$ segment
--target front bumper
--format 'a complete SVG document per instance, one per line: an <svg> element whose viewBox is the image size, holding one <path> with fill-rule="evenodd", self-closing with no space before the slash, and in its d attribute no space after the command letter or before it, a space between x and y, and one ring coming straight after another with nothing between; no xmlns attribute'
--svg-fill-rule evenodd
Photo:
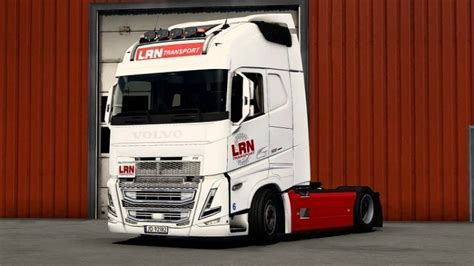
<svg viewBox="0 0 474 266"><path fill-rule="evenodd" d="M111 232L133 234L147 234L144 229L146 225L152 225L167 226L168 230L167 236L214 237L225 237L246 234L244 233L231 233L230 227L229 206L229 187L227 179L222 175L204 177L199 184L195 195L194 204L189 216L189 223L182 223L147 221L131 221L129 214L129 209L123 206L124 198L123 190L120 188L118 179L113 177L109 179L108 184L111 199L109 204L113 204L114 213L109 212L108 228ZM209 193L213 189L217 189L210 208L216 208L220 207L220 211L204 218L200 217L205 206Z"/></svg>
<svg viewBox="0 0 474 266"><path fill-rule="evenodd" d="M152 235L170 236L193 237L220 237L235 236L235 233L230 234L230 228L229 224L222 224L218 225L210 225L208 226L204 225L200 226L198 225L194 225L184 228L168 227L168 234L154 234ZM145 225L130 225L122 223L118 221L113 221L109 220L108 225L109 231L116 233L138 234L142 235L145 234L144 229Z"/></svg>

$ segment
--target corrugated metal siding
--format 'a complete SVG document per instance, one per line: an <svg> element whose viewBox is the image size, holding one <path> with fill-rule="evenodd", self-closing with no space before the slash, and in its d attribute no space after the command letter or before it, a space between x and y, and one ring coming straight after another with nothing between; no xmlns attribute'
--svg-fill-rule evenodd
<svg viewBox="0 0 474 266"><path fill-rule="evenodd" d="M389 0L385 1L365 0L336 0L332 1L310 1L310 113L313 177L329 186L367 184L380 191L386 216L389 220L468 220L468 125L474 122L472 100L472 49L473 3L468 0L453 1L445 0Z"/></svg>
<svg viewBox="0 0 474 266"><path fill-rule="evenodd" d="M0 198L0 217L87 217L87 130L88 38L88 17L89 7L87 1L39 1L26 1L1 1L0 14L1 33L0 44L0 78L1 82L0 99L0 148Z"/></svg>
<svg viewBox="0 0 474 266"><path fill-rule="evenodd" d="M321 180L329 187L345 184L369 184L381 193L387 219L394 220L468 220L468 160L467 127L474 122L472 83L472 33L474 8L471 0L333 0L309 1L310 115L312 173L315 180ZM0 14L0 43L0 98L0 160L0 217L87 217L87 128L88 24L89 0L1 1Z"/></svg>

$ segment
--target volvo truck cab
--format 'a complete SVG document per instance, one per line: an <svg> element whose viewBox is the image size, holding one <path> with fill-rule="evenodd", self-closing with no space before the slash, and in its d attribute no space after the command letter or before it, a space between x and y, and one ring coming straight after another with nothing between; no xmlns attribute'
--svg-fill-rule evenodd
<svg viewBox="0 0 474 266"><path fill-rule="evenodd" d="M331 190L323 189L320 183L311 183L306 95L300 45L292 17L288 14L265 14L225 20L186 23L147 32L127 50L116 72L117 83L110 92L106 108L106 119L111 131L110 150L108 227L110 231L134 234L211 237L248 235L257 242L268 243L276 241L281 234L338 228L354 228L358 230L368 230L383 223L378 194L366 187L342 187Z"/></svg>

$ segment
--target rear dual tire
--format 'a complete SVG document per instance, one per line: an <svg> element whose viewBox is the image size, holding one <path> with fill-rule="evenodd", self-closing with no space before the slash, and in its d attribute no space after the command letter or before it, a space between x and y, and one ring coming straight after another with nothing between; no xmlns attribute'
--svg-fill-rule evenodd
<svg viewBox="0 0 474 266"><path fill-rule="evenodd" d="M354 205L353 211L354 219L354 230L357 232L365 232L372 231L375 224L377 214L376 211L376 202L375 198L374 193L370 188L366 187L356 187L356 199Z"/></svg>

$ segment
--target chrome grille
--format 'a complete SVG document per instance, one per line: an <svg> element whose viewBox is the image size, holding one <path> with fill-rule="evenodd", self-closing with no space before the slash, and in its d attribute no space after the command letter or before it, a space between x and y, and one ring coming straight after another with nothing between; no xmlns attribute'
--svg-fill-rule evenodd
<svg viewBox="0 0 474 266"><path fill-rule="evenodd" d="M170 176L198 176L200 173L200 162L195 161L168 160L164 161L135 161L136 167L136 177L147 177Z"/></svg>
<svg viewBox="0 0 474 266"><path fill-rule="evenodd" d="M194 199L195 191L193 190L172 191L160 190L143 191L137 190L127 190L123 192L124 198L132 202L169 202L178 203L189 202Z"/></svg>
<svg viewBox="0 0 474 266"><path fill-rule="evenodd" d="M183 225L188 223L195 202L197 190L200 182L200 178L184 177L158 177L138 177L132 180L119 180L119 187L122 193L122 207L125 208L127 217L124 218L128 223L145 222L174 223Z"/></svg>
<svg viewBox="0 0 474 266"><path fill-rule="evenodd" d="M197 189L199 183L195 182L178 183L164 182L155 183L145 182L140 182L142 183L134 182L121 182L119 186L120 188L125 189L158 189L156 188L163 189L173 190L192 189Z"/></svg>
<svg viewBox="0 0 474 266"><path fill-rule="evenodd" d="M187 178L185 177L136 177L135 180L136 183L182 183L186 182ZM197 177L196 180L198 179Z"/></svg>
<svg viewBox="0 0 474 266"><path fill-rule="evenodd" d="M172 204L166 204L146 203L134 203L127 201L123 200L125 201L122 201L123 207L124 207L128 209L138 209L149 208L161 210L165 209L172 209L177 207L176 205ZM180 210L185 209L185 210L189 210L193 208L194 206L194 201L183 205L179 205Z"/></svg>

